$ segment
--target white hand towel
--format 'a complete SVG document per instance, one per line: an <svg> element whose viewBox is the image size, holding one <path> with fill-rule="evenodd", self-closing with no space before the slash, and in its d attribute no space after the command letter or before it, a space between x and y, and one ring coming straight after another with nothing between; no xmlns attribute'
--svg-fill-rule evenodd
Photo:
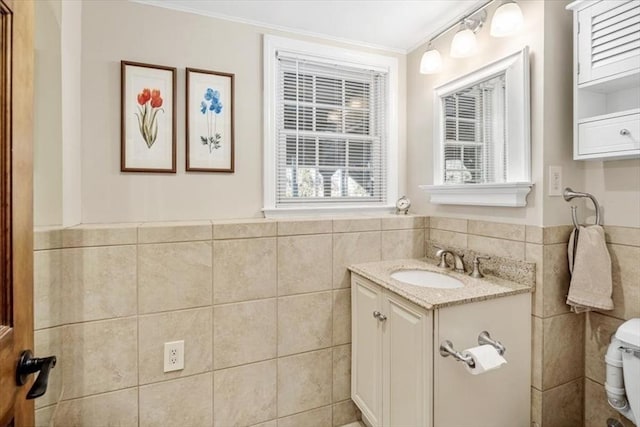
<svg viewBox="0 0 640 427"><path fill-rule="evenodd" d="M598 225L584 227L580 226L577 232L577 245L574 245L576 230L571 235L568 248L568 257L570 269L572 273L569 291L566 303L571 306L573 311L577 313L594 310L610 310L614 308L612 298L612 284L611 259L606 245L604 231L602 227Z"/></svg>

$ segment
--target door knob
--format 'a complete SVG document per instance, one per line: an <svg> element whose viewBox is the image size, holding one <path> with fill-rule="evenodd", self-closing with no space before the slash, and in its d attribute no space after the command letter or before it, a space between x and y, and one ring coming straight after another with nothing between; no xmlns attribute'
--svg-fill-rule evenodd
<svg viewBox="0 0 640 427"><path fill-rule="evenodd" d="M27 394L26 399L35 399L45 394L47 389L50 370L56 365L56 356L51 356L43 358L35 358L30 350L24 350L21 354L16 371L16 381L17 385L21 386L25 384L30 374L37 372L39 373L33 385Z"/></svg>

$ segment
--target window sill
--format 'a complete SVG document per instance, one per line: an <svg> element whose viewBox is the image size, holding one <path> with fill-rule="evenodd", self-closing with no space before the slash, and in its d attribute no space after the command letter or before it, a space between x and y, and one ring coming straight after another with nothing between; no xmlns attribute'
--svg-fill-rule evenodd
<svg viewBox="0 0 640 427"><path fill-rule="evenodd" d="M375 206L300 206L269 208L262 209L265 218L281 218L304 217L332 217L342 215L373 215L394 212L395 206L385 205L383 206L377 205Z"/></svg>
<svg viewBox="0 0 640 427"><path fill-rule="evenodd" d="M464 205L487 206L518 207L526 206L527 203L526 198L531 190L533 184L529 182L519 182L515 183L493 184L422 185L418 187L431 194L430 202L434 204Z"/></svg>

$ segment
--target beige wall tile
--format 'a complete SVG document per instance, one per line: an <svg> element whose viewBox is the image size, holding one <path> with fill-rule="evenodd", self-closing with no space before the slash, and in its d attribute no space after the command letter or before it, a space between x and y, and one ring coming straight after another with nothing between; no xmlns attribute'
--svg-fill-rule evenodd
<svg viewBox="0 0 640 427"><path fill-rule="evenodd" d="M555 244L551 245L544 245L543 250L543 309L544 317L570 312L570 307L566 304L566 300L569 288L570 278L568 267L567 248L566 244Z"/></svg>
<svg viewBox="0 0 640 427"><path fill-rule="evenodd" d="M216 371L214 373L214 426L219 427L249 425L273 419L276 415L276 360L269 361Z"/></svg>
<svg viewBox="0 0 640 427"><path fill-rule="evenodd" d="M143 386L139 390L140 420L139 427L176 426L212 426L212 404L213 399L212 382L212 372Z"/></svg>
<svg viewBox="0 0 640 427"><path fill-rule="evenodd" d="M359 410L355 404L350 400L345 401L333 404L332 410L333 414L333 426L336 427L343 426L359 420L361 419L361 414Z"/></svg>
<svg viewBox="0 0 640 427"><path fill-rule="evenodd" d="M218 304L272 297L276 296L277 286L276 278L277 254L276 238L218 241L214 241L214 287L213 298L214 304Z"/></svg>
<svg viewBox="0 0 640 427"><path fill-rule="evenodd" d="M640 247L636 247L617 245L608 245L609 252L611 257L612 265L613 293L614 310L606 312L604 314L623 319L628 319L636 317L640 317L640 283Z"/></svg>
<svg viewBox="0 0 640 427"><path fill-rule="evenodd" d="M212 225L210 221L194 221L192 222L172 222L146 223L139 226L138 233L138 243L163 243L192 241L211 240L213 235L212 230Z"/></svg>
<svg viewBox="0 0 640 427"><path fill-rule="evenodd" d="M260 423L252 425L251 427L278 427L278 420L276 419L268 421L267 421L263 423Z"/></svg>
<svg viewBox="0 0 640 427"><path fill-rule="evenodd" d="M40 250L55 249L62 248L62 228L58 226L51 227L36 227L34 230L34 250L36 251Z"/></svg>
<svg viewBox="0 0 640 427"><path fill-rule="evenodd" d="M636 246L640 246L640 228L625 227L613 226L605 226L605 231L606 241L609 243L624 245Z"/></svg>
<svg viewBox="0 0 640 427"><path fill-rule="evenodd" d="M343 345L339 346L333 347L333 391L332 398L333 402L338 402L344 400L349 399L351 395L351 345Z"/></svg>
<svg viewBox="0 0 640 427"><path fill-rule="evenodd" d="M299 220L282 220L278 221L278 236L294 235L319 234L332 233L333 224L331 219L323 220L315 220L301 219Z"/></svg>
<svg viewBox="0 0 640 427"><path fill-rule="evenodd" d="M73 247L100 246L137 244L137 228L138 224L130 223L124 224L92 224L80 225L68 228L62 229L62 242L63 246L68 248Z"/></svg>
<svg viewBox="0 0 640 427"><path fill-rule="evenodd" d="M62 250L34 251L34 325L35 329L46 328L63 324L62 307Z"/></svg>
<svg viewBox="0 0 640 427"><path fill-rule="evenodd" d="M582 426L584 419L584 392L583 379L581 378L565 384L564 384L542 393L542 422L541 427L557 427Z"/></svg>
<svg viewBox="0 0 640 427"><path fill-rule="evenodd" d="M139 384L144 384L172 379L205 372L212 370L212 312L210 307L203 308L154 314L139 317ZM184 340L184 370L164 373L164 343L179 340Z"/></svg>
<svg viewBox="0 0 640 427"><path fill-rule="evenodd" d="M352 264L373 261L379 261L381 258L381 236L380 232L367 232L363 233L354 233L334 234L333 239L333 288L346 288L350 287L350 274L346 267Z"/></svg>
<svg viewBox="0 0 640 427"><path fill-rule="evenodd" d="M349 343L351 342L351 289L342 289L333 291L333 345L337 345Z"/></svg>
<svg viewBox="0 0 640 427"><path fill-rule="evenodd" d="M332 289L332 235L328 234L314 235L283 237L278 238L278 295L288 295L292 294Z"/></svg>
<svg viewBox="0 0 640 427"><path fill-rule="evenodd" d="M532 296L532 314L540 317L544 316L544 302L543 298L544 294L544 284L543 279L544 275L543 258L543 253L544 247L542 245L527 243L525 247L525 260L529 262L534 262L536 265L535 275L536 273L536 283L534 292Z"/></svg>
<svg viewBox="0 0 640 427"><path fill-rule="evenodd" d="M38 357L46 357L52 355L56 355L58 364L62 356L62 327L34 331L34 347L33 352ZM62 387L62 369L60 364L50 371L47 391L45 395L35 400L35 407L40 408L57 403Z"/></svg>
<svg viewBox="0 0 640 427"><path fill-rule="evenodd" d="M526 225L525 230L525 239L527 243L542 244L543 242L543 228L538 226Z"/></svg>
<svg viewBox="0 0 640 427"><path fill-rule="evenodd" d="M545 245L548 244L567 243L569 241L569 237L573 229L573 225L562 225L560 226L545 227L543 230L543 242Z"/></svg>
<svg viewBox="0 0 640 427"><path fill-rule="evenodd" d="M383 216L381 219L381 226L382 230L412 229L424 228L425 224L425 217L421 216L409 215L390 215L388 216Z"/></svg>
<svg viewBox="0 0 640 427"><path fill-rule="evenodd" d="M579 315L568 313L549 318L543 319L543 343L542 388L543 392L559 385L584 376L584 314Z"/></svg>
<svg viewBox="0 0 640 427"><path fill-rule="evenodd" d="M604 357L611 340L617 329L624 321L594 312L586 313L585 344L585 376L602 384L605 382L605 362Z"/></svg>
<svg viewBox="0 0 640 427"><path fill-rule="evenodd" d="M422 258L425 256L424 235L424 229L412 229L408 230L401 230L383 231L381 234L381 256L383 260L390 259L417 258Z"/></svg>
<svg viewBox="0 0 640 427"><path fill-rule="evenodd" d="M305 353L278 359L277 381L278 387L277 399L278 417L282 417L326 405L331 404L332 382L332 349L323 350Z"/></svg>
<svg viewBox="0 0 640 427"><path fill-rule="evenodd" d="M130 388L123 390L90 396L83 398L63 401L59 406L55 418L55 425L66 427L105 426L112 426L133 427L138 426L138 388Z"/></svg>
<svg viewBox="0 0 640 427"><path fill-rule="evenodd" d="M467 233L468 229L468 221L464 219L449 218L443 217L430 217L430 228L461 233Z"/></svg>
<svg viewBox="0 0 640 427"><path fill-rule="evenodd" d="M62 255L62 298L64 302L62 316L64 323L71 323L135 315L137 310L136 297L136 246L117 246L64 249Z"/></svg>
<svg viewBox="0 0 640 427"><path fill-rule="evenodd" d="M585 414L585 427L602 427L607 425L607 419L612 418L619 421L625 427L633 427L633 423L608 405L606 393L603 385L597 383L587 378L585 381L585 406L584 410Z"/></svg>
<svg viewBox="0 0 640 427"><path fill-rule="evenodd" d="M215 306L213 310L214 316L214 347L213 351L214 357L214 369L219 369L268 359L275 358L277 354L277 304L276 299L269 299L255 301Z"/></svg>
<svg viewBox="0 0 640 427"><path fill-rule="evenodd" d="M65 398L69 399L136 386L138 381L137 352L138 337L136 317L103 321L82 323L64 326L62 330L62 355L59 362L62 369Z"/></svg>
<svg viewBox="0 0 640 427"><path fill-rule="evenodd" d="M140 245L138 249L138 283L139 313L141 314L211 305L212 283L212 263L211 242L190 242L188 243L179 243Z"/></svg>
<svg viewBox="0 0 640 427"><path fill-rule="evenodd" d="M277 235L277 221L262 219L250 220L235 220L213 221L213 231L214 239L233 239L248 238L271 237Z"/></svg>
<svg viewBox="0 0 640 427"><path fill-rule="evenodd" d="M544 331L542 319L536 316L532 316L532 356L531 360L532 364L532 386L541 391L543 388L542 384L543 368L544 355L543 354L543 335Z"/></svg>
<svg viewBox="0 0 640 427"><path fill-rule="evenodd" d="M51 425L51 421L54 413L56 409L56 405L51 405L46 407L35 410L35 427L48 427Z"/></svg>
<svg viewBox="0 0 640 427"><path fill-rule="evenodd" d="M283 356L331 346L332 336L332 292L323 292L278 298L278 355Z"/></svg>
<svg viewBox="0 0 640 427"><path fill-rule="evenodd" d="M501 223L484 221L468 220L468 233L483 236L510 240L521 241L525 241L525 225L519 224L513 224Z"/></svg>
<svg viewBox="0 0 640 427"><path fill-rule="evenodd" d="M525 243L516 241L479 236L470 234L467 239L468 248L483 254L494 255L509 258L523 260L525 259Z"/></svg>
<svg viewBox="0 0 640 427"><path fill-rule="evenodd" d="M531 390L531 423L532 421L531 427L542 427L542 392L532 387Z"/></svg>
<svg viewBox="0 0 640 427"><path fill-rule="evenodd" d="M381 230L381 218L350 218L348 219L335 219L333 222L333 233L354 232L373 231L377 231Z"/></svg>
<svg viewBox="0 0 640 427"><path fill-rule="evenodd" d="M332 406L325 406L323 407L304 412L294 415L278 419L278 427L326 427L332 425Z"/></svg>
<svg viewBox="0 0 640 427"><path fill-rule="evenodd" d="M436 244L448 248L448 247L467 248L467 243L468 235L464 233L460 233L440 230L431 228L430 231L430 239Z"/></svg>

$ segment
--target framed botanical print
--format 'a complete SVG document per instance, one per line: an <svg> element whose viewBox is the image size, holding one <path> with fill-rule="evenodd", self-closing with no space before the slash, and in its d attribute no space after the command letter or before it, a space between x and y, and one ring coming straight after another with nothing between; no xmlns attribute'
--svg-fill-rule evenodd
<svg viewBox="0 0 640 427"><path fill-rule="evenodd" d="M121 61L121 172L143 172L176 173L176 68L125 61Z"/></svg>
<svg viewBox="0 0 640 427"><path fill-rule="evenodd" d="M196 69L186 68L186 171L215 172L234 173L234 74Z"/></svg>

